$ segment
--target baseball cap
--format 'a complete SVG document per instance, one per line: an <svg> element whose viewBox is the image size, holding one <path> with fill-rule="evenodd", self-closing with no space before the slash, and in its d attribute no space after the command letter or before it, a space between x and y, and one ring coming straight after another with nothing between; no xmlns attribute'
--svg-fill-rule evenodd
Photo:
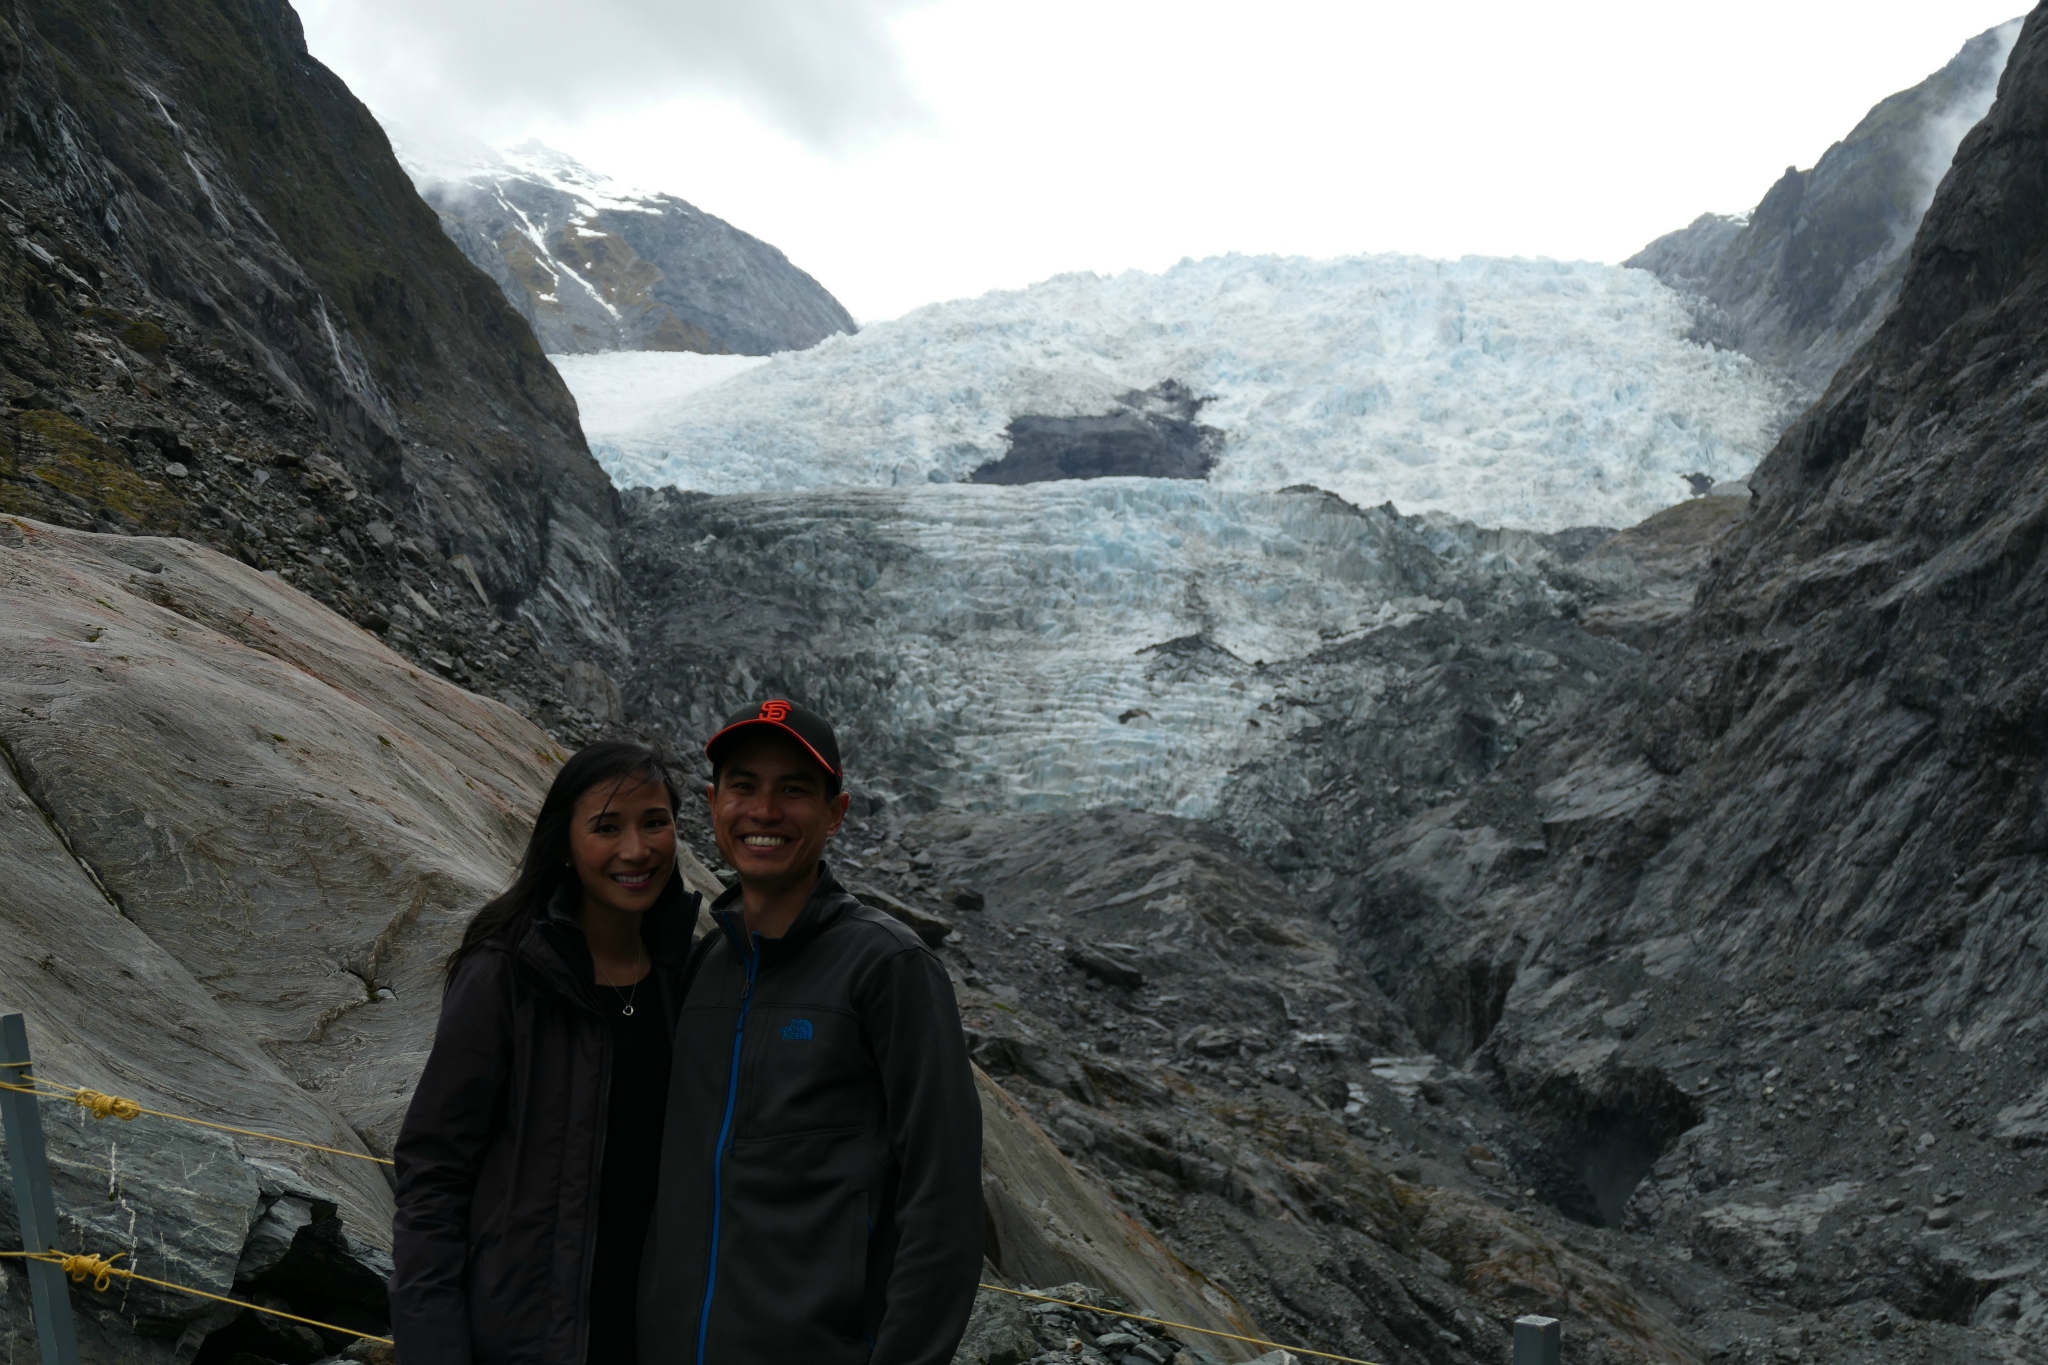
<svg viewBox="0 0 2048 1365"><path fill-rule="evenodd" d="M838 744L832 726L820 715L787 699L771 699L741 709L729 716L724 726L708 742L704 751L716 769L723 752L753 727L765 727L779 731L793 738L836 779L843 778Z"/></svg>

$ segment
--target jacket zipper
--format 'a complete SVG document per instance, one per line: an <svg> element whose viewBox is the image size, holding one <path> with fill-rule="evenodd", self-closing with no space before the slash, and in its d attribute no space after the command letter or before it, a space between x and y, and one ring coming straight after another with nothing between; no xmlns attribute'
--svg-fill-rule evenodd
<svg viewBox="0 0 2048 1365"><path fill-rule="evenodd" d="M745 1027L759 964L758 944L749 944L746 953L746 975L737 1018L729 1078L727 1103L714 1160L714 1206L706 1290L700 1316L700 1325L696 1359L697 1365L705 1365L709 1323L715 1291L720 1242L723 1198L722 1165L732 1136Z"/></svg>

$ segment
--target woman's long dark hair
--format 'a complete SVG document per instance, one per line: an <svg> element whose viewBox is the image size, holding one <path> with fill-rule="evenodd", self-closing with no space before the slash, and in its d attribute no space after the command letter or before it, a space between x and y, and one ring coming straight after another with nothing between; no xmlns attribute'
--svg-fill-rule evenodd
<svg viewBox="0 0 2048 1365"><path fill-rule="evenodd" d="M669 792L672 813L682 798L669 761L650 746L626 740L604 740L587 745L571 756L553 780L544 799L513 883L507 890L480 908L467 925L461 942L448 959L445 976L451 980L459 964L485 942L499 936L515 941L542 915L565 880L577 875L569 864L571 822L576 801L591 788L604 783L660 782Z"/></svg>

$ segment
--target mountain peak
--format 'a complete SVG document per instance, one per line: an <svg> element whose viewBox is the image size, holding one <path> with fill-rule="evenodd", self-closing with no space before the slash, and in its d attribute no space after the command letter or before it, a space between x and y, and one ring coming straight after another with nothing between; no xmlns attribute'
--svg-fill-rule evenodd
<svg viewBox="0 0 2048 1365"><path fill-rule="evenodd" d="M673 195L625 185L536 139L497 149L472 138L406 131L394 136L395 149L423 198L435 208L448 235L478 267L494 278L551 354L636 350L761 354L805 348L835 333L856 330L851 316L817 281L790 263L781 251Z"/></svg>

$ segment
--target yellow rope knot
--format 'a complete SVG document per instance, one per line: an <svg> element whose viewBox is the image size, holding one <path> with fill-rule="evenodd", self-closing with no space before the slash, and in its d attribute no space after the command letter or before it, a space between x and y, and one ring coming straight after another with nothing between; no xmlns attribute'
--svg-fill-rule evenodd
<svg viewBox="0 0 2048 1365"><path fill-rule="evenodd" d="M71 1097L73 1102L91 1113L94 1118L102 1120L112 1117L117 1117L125 1121L133 1120L144 1112L137 1100L115 1096L89 1089L77 1089Z"/></svg>
<svg viewBox="0 0 2048 1365"><path fill-rule="evenodd" d="M59 1263L62 1269L74 1282L82 1283L91 1278L95 1291L106 1291L116 1270L112 1263L128 1253L118 1252L112 1257L102 1258L94 1254L63 1255Z"/></svg>

